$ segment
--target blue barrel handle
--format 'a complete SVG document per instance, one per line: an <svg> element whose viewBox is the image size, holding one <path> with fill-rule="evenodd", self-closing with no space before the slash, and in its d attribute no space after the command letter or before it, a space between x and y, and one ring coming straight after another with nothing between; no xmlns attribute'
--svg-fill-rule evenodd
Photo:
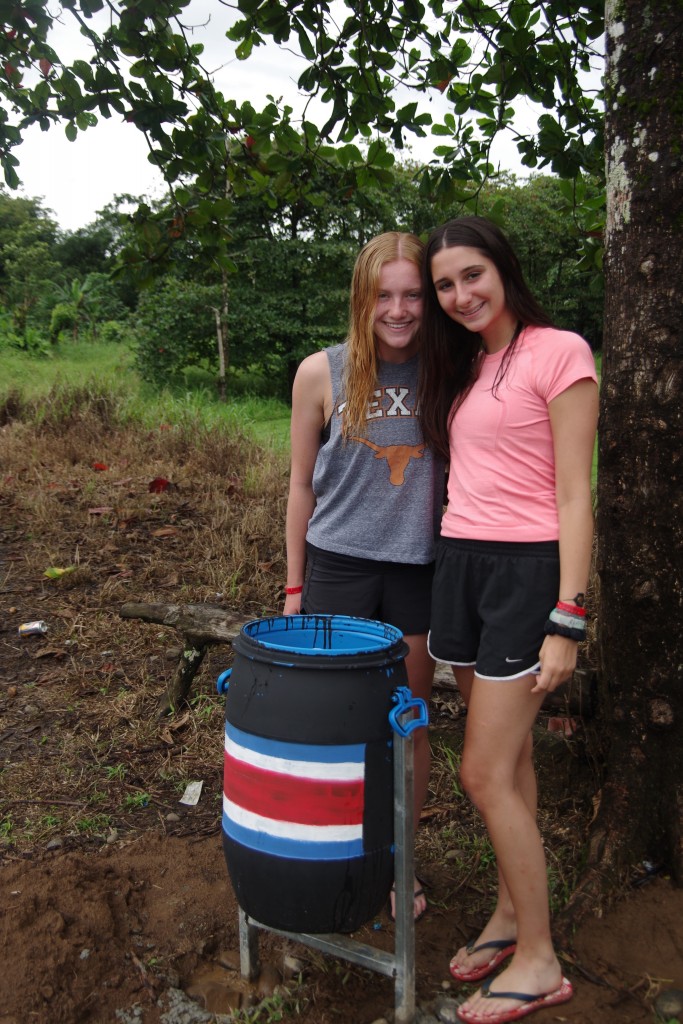
<svg viewBox="0 0 683 1024"><path fill-rule="evenodd" d="M232 673L232 668L230 668L221 673L218 677L216 683L216 689L219 694L223 694L227 692L229 684L229 680Z"/></svg>
<svg viewBox="0 0 683 1024"><path fill-rule="evenodd" d="M427 704L424 699L413 697L409 687L400 687L392 694L392 701L397 705L389 713L389 721L394 731L405 739L416 729L428 724L428 711ZM417 716L404 723L399 721L399 716L411 710L418 712Z"/></svg>

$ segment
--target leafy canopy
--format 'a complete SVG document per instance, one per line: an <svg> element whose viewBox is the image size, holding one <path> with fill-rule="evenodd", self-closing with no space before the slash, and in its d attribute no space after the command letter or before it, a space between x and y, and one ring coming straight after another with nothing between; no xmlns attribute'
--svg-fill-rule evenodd
<svg viewBox="0 0 683 1024"><path fill-rule="evenodd" d="M340 197L391 185L395 150L430 130L438 141L434 160L419 173L423 197L439 203L466 200L494 170L489 156L497 133L512 130L525 166L550 168L564 178L602 174L602 108L600 91L586 92L586 76L596 60L604 25L603 0L334 0L236 0L235 20L227 36L243 61L267 41L298 51L306 63L298 84L304 93L321 101L326 120L317 126L305 114L295 122L292 109L270 97L261 111L221 95L202 63L203 46L190 35L191 0L63 0L60 16L77 21L83 38L83 54L68 64L51 46L54 17L46 0L0 5L0 158L9 187L19 185L17 147L27 126L38 123L43 130L60 123L72 141L102 118L121 117L144 133L150 157L168 183L173 207L164 221L143 205L135 218L138 246L123 255L136 273L151 274L164 265L178 240L190 234L201 244L204 259L226 271L235 270L226 223L234 197L252 194L276 210L282 199L307 205L325 201L318 183L323 174L327 196L331 178ZM515 112L527 98L543 107L535 133L520 134L515 127Z"/></svg>
<svg viewBox="0 0 683 1024"><path fill-rule="evenodd" d="M326 103L327 120L320 128L304 127L304 138L349 143L358 137L376 141L372 162L386 162L385 141L401 149L410 133L423 136L429 128L444 141L439 148L443 178L466 181L485 173L491 140L499 131L512 128L516 104L524 97L545 107L535 137L517 137L526 166L548 165L563 177L597 169L602 149L600 96L585 93L582 76L590 70L605 23L602 0L463 0L459 3L442 0L365 0L332 4L324 0L237 0L235 22L228 34L242 60L268 39L283 46L297 47L308 65L299 79L300 89ZM63 16L77 20L83 36L83 56L66 65L49 43L54 19L46 0L25 0L20 4L4 3L0 87L6 103L0 114L0 153L7 182L16 187L18 162L12 151L26 126L37 122L45 130L60 121L71 139L103 117L119 116L135 124L149 139L151 157L172 184L182 175L200 175L202 165L228 134L264 129L281 144L291 129L288 110L269 109L261 115L218 94L202 64L202 44L191 41L187 30L190 0L63 0ZM447 98L447 110L437 122L419 104L419 93ZM105 30L95 31L92 17L102 11L110 15ZM398 89L411 101L399 106Z"/></svg>

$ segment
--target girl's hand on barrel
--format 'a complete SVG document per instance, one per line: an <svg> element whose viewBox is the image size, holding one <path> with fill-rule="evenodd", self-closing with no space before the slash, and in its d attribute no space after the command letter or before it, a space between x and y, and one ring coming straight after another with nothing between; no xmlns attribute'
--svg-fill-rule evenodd
<svg viewBox="0 0 683 1024"><path fill-rule="evenodd" d="M290 615L299 614L301 610L301 602L302 594L296 594L294 595L286 595L283 612L284 615Z"/></svg>

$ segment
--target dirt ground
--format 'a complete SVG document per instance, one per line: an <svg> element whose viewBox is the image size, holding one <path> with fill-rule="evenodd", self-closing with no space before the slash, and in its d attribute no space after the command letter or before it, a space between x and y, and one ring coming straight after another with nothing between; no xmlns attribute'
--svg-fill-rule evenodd
<svg viewBox="0 0 683 1024"><path fill-rule="evenodd" d="M0 926L0 1024L207 1023L216 1019L264 1021L297 1020L304 1024L364 1024L391 1019L394 997L392 980L264 932L260 940L262 974L251 984L240 979L237 913L221 847L223 708L215 689L216 675L231 662L229 646L212 648L193 684L189 705L162 719L157 716L157 701L174 673L182 639L172 629L119 617L126 601L219 603L247 620L278 608L282 566L283 467L213 438L160 429L144 433L110 423L105 409L34 429L11 419L0 431ZM461 991L448 983L448 960L484 920L491 893L492 867L480 825L454 782L451 768L462 734L464 712L452 690L438 686L430 709L435 764L429 798L416 843L420 871L428 883L429 912L416 928L416 993L422 1019L431 1021ZM609 1024L654 1022L653 1004L662 991L683 988L683 896L662 873L641 865L615 904L583 923L561 958L577 992L572 1003L533 1016L536 1020ZM577 738L551 732L545 717L539 725L543 829L557 904L571 888L590 814L590 769ZM392 924L383 912L354 937L392 949ZM47 634L21 638L17 626L38 618L48 624ZM203 783L198 804L188 807L179 800L191 780Z"/></svg>

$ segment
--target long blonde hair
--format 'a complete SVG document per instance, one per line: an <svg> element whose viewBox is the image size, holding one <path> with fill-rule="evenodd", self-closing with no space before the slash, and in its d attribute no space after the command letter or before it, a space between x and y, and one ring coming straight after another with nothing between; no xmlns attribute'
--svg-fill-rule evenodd
<svg viewBox="0 0 683 1024"><path fill-rule="evenodd" d="M413 234L391 231L379 235L367 242L356 259L352 278L346 365L344 383L346 404L343 419L343 435L347 437L365 434L368 405L377 386L378 358L373 328L380 274L384 265L402 259L410 260L421 271L424 244Z"/></svg>

